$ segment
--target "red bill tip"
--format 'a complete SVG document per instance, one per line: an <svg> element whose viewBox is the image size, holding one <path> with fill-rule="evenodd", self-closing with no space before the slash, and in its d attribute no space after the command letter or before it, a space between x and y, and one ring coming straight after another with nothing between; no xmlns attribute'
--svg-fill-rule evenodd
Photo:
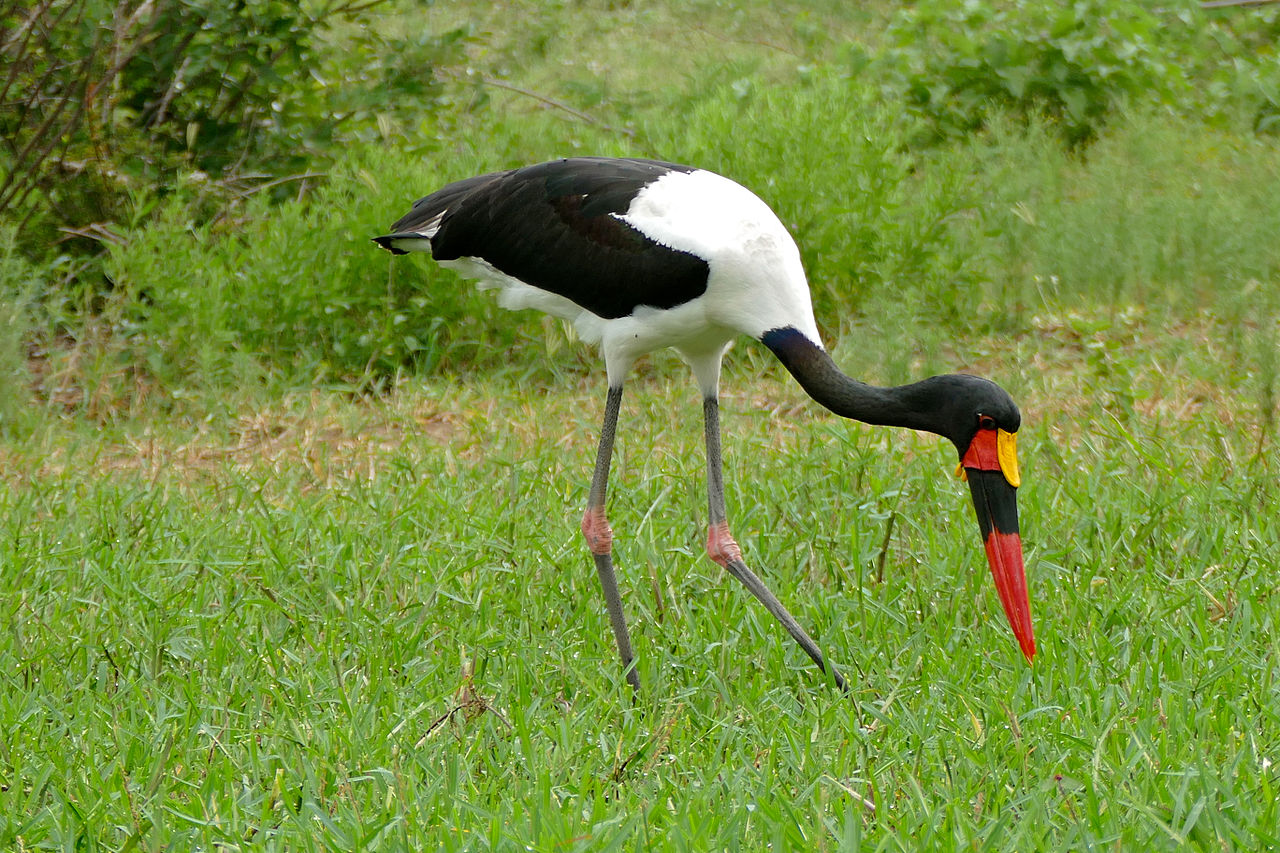
<svg viewBox="0 0 1280 853"><path fill-rule="evenodd" d="M1012 630L1026 658L1032 662L1036 651L1020 538L1019 533L1003 533L992 529L984 544L996 587Z"/></svg>

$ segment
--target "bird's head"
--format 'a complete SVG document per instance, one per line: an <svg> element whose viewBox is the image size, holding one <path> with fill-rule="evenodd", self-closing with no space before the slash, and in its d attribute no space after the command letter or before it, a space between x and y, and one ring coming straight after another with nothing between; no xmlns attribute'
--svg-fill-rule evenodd
<svg viewBox="0 0 1280 853"><path fill-rule="evenodd" d="M1019 529L1016 494L1020 479L1016 448L1016 435L1021 423L1020 411L1007 392L989 380L965 375L938 377L954 387L947 396L944 433L958 449L960 461L955 473L968 482L992 575L1012 630L1025 656L1030 660L1035 656L1035 645Z"/></svg>
<svg viewBox="0 0 1280 853"><path fill-rule="evenodd" d="M960 461L957 472L969 485L992 574L1014 635L1028 661L1036 654L1018 522L1016 491L1020 483L1015 438L1021 423L1020 411L1007 392L989 380L970 375L954 374L931 377L915 383L880 389L854 380L842 373L823 349L792 328L769 331L761 338L813 398L835 413L868 423L924 430L947 437L957 449Z"/></svg>

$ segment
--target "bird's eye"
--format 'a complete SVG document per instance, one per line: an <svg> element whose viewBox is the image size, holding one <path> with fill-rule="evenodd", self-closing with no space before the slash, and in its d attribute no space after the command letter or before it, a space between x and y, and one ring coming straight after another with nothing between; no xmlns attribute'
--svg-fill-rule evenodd
<svg viewBox="0 0 1280 853"><path fill-rule="evenodd" d="M987 430L996 429L995 419L987 415L979 415L978 421L980 429Z"/></svg>

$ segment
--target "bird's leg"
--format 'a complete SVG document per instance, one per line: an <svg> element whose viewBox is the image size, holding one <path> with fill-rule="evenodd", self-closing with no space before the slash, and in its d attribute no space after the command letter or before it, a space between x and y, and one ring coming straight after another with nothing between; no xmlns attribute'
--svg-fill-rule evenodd
<svg viewBox="0 0 1280 853"><path fill-rule="evenodd" d="M604 421L586 509L582 521L581 529L594 558L598 574L602 585L609 617L616 640L626 679L636 693L640 692L640 682L634 663L634 656L612 562L612 532L607 520L605 506L608 477L623 387L611 387L608 392Z"/></svg>
<svg viewBox="0 0 1280 853"><path fill-rule="evenodd" d="M725 508L721 456L718 401L715 397L707 397L704 401L705 436L707 453L709 510L707 548L708 555L742 583L769 611L783 626L822 670L830 673L838 687L847 691L846 682L839 672L827 663L820 649L779 600L742 560L741 552L729 529Z"/></svg>

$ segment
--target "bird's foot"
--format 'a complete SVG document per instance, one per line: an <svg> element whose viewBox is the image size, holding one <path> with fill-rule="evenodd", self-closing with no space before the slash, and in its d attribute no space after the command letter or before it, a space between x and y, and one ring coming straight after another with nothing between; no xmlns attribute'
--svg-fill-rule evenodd
<svg viewBox="0 0 1280 853"><path fill-rule="evenodd" d="M822 671L830 673L837 686L843 691L848 692L848 685L839 671L829 664L815 642L765 584L741 559L739 548L730 535L726 523L711 526L708 538L708 553L732 575L739 580L756 599L761 602L817 665Z"/></svg>
<svg viewBox="0 0 1280 853"><path fill-rule="evenodd" d="M709 525L706 547L707 553L712 560L723 567L727 568L732 561L742 562L742 554L740 548L731 534L726 520Z"/></svg>

